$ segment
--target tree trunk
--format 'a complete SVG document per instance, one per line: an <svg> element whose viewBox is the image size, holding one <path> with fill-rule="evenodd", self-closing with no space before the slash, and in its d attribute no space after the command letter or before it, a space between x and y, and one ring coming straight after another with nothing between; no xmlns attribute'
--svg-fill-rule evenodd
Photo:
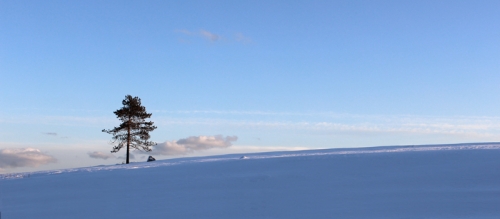
<svg viewBox="0 0 500 219"><path fill-rule="evenodd" d="M126 164L129 164L129 153L130 139L131 135L130 137L130 116L129 118L128 124L127 143L127 147L126 160Z"/></svg>

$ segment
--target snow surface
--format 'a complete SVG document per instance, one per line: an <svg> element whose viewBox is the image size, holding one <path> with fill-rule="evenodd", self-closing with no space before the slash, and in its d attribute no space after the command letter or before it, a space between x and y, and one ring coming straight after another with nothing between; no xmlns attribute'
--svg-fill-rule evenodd
<svg viewBox="0 0 500 219"><path fill-rule="evenodd" d="M78 218L319 218L500 218L500 143L479 143L472 144L376 147L372 148L336 149L214 156L210 157L162 160L121 165L101 166L38 172L0 175L0 208L2 219L45 218L57 219Z"/></svg>

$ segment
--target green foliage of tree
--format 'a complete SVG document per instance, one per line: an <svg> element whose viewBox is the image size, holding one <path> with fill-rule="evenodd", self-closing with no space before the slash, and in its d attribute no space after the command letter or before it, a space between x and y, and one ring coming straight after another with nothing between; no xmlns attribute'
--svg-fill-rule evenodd
<svg viewBox="0 0 500 219"><path fill-rule="evenodd" d="M101 131L113 135L112 140L112 144L116 144L111 152L116 153L117 152L126 145L127 150L126 157L126 163L129 164L129 153L131 147L137 150L151 151L152 146L156 145L156 142L148 141L150 138L149 132L150 132L157 128L152 121L145 121L145 119L150 118L152 114L151 113L147 113L145 107L141 105L141 99L137 97L133 97L128 94L122 102L123 106L121 109L114 111L114 113L121 122L119 126L112 129L104 129Z"/></svg>

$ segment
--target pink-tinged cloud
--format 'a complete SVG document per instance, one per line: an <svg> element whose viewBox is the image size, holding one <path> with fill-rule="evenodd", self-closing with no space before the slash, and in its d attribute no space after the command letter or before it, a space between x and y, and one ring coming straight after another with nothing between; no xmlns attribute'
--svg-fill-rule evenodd
<svg viewBox="0 0 500 219"><path fill-rule="evenodd" d="M233 141L237 141L237 136L228 136L224 137L221 135L216 135L214 136L193 136L175 141L168 141L159 144L153 147L152 154L161 155L180 155L192 153L203 150L208 150L214 148L227 148L231 146Z"/></svg>
<svg viewBox="0 0 500 219"><path fill-rule="evenodd" d="M57 160L53 157L44 153L37 149L31 148L16 148L12 149L0 149L0 168L5 168L28 167L37 167L44 164L55 163Z"/></svg>

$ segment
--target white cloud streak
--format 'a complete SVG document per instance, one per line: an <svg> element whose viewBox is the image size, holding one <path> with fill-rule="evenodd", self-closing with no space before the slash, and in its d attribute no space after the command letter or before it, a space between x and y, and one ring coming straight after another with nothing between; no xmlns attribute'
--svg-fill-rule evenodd
<svg viewBox="0 0 500 219"><path fill-rule="evenodd" d="M245 44L252 43L252 39L246 36L241 33L236 33L235 36L235 40L238 42L244 43Z"/></svg>
<svg viewBox="0 0 500 219"><path fill-rule="evenodd" d="M189 42L188 38L192 38L193 37L198 38L202 38L209 41L213 43L216 42L220 41L235 42L245 44L251 43L253 42L251 38L242 34L243 33L238 33L234 34L234 38L226 38L219 34L203 29L198 30L200 31L192 31L184 29L176 29L178 30L174 30L174 32L180 34L182 37L178 40L181 42Z"/></svg>
<svg viewBox="0 0 500 219"><path fill-rule="evenodd" d="M221 39L221 36L217 34L204 30L200 30L200 35L209 40L212 42L215 42Z"/></svg>
<svg viewBox="0 0 500 219"><path fill-rule="evenodd" d="M442 135L462 137L493 138L500 138L500 118L494 117L429 117L407 116L374 116L348 115L344 116L340 115L305 115L286 113L280 114L276 113L254 112L228 112L225 114L222 112L202 112L190 112L197 114L207 114L201 118L178 118L170 117L166 119L161 118L155 123L165 125L186 125L188 126L197 125L227 127L253 129L292 130L323 134L340 134L344 133L351 134L395 134ZM223 115L243 115L242 119L235 119L213 118L214 117L220 117ZM247 120L245 115L255 115L261 117L262 120ZM269 117L279 117L282 121L272 121ZM297 118L304 122L296 122Z"/></svg>
<svg viewBox="0 0 500 219"><path fill-rule="evenodd" d="M183 29L177 29L179 30L175 30L175 32L180 33L187 35L192 35L193 33L191 31Z"/></svg>
<svg viewBox="0 0 500 219"><path fill-rule="evenodd" d="M44 164L55 163L57 160L53 157L44 153L37 149L31 148L15 148L11 149L0 149L0 169L5 168L29 167L37 167Z"/></svg>
<svg viewBox="0 0 500 219"><path fill-rule="evenodd" d="M151 154L158 155L165 155L169 156L182 155L193 153L199 151L213 149L215 148L222 149L230 147L234 141L237 141L237 136L228 136L224 137L221 135L216 135L214 136L193 136L175 141L168 141L159 144L153 147Z"/></svg>
<svg viewBox="0 0 500 219"><path fill-rule="evenodd" d="M165 126L173 125L192 126L213 126L249 129L265 129L278 131L299 130L321 134L340 134L344 133L351 134L404 134L453 136L483 140L495 140L500 139L500 117L467 117L463 116L445 117L398 115L393 116L375 115L340 114L329 112L283 112L261 111L204 111L200 110L184 111L174 111L152 110L155 117L155 124ZM0 124L46 124L64 126L88 126L100 128L115 125L116 119L108 117L77 117L55 116L28 117L6 117L0 118Z"/></svg>
<svg viewBox="0 0 500 219"><path fill-rule="evenodd" d="M114 158L114 155L106 153L95 151L93 152L89 152L87 153L89 157L96 159L103 159L105 160L109 158Z"/></svg>
<svg viewBox="0 0 500 219"><path fill-rule="evenodd" d="M218 41L222 39L222 36L206 30L202 29L198 32L195 32L184 29L177 29L179 30L175 30L174 32L182 34L182 35L192 37L192 36L199 37L203 38L210 41L210 42L214 42ZM181 41L186 42L189 40L183 39L181 39Z"/></svg>

